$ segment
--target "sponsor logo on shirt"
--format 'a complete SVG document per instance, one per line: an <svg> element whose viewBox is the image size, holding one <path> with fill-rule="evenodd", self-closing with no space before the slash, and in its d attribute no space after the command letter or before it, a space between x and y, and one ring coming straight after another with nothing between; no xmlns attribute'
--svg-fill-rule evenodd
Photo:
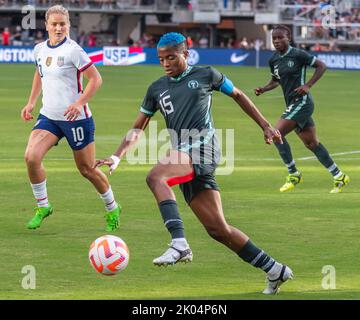
<svg viewBox="0 0 360 320"><path fill-rule="evenodd" d="M52 61L52 57L47 57L46 62L46 66L50 67L48 66L50 66Z"/></svg>
<svg viewBox="0 0 360 320"><path fill-rule="evenodd" d="M59 56L57 60L57 64L60 68L61 67L64 65L64 56Z"/></svg>

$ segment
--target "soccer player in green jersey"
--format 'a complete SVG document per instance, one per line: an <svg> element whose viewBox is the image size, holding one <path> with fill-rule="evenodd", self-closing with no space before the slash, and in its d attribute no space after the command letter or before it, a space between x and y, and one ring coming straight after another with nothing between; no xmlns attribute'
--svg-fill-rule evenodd
<svg viewBox="0 0 360 320"><path fill-rule="evenodd" d="M286 104L286 108L281 117L276 125L282 136L282 144L274 142L284 163L287 166L289 174L286 179L286 183L280 188L280 192L285 192L294 189L296 185L302 182L302 173L296 168L290 147L285 137L289 133L294 130L307 148L312 151L320 162L332 174L334 185L330 193L340 193L343 189L350 181L350 177L342 172L331 157L324 145L320 143L316 134L315 124L311 116L314 109L314 104L310 89L322 76L326 69L326 65L315 57L305 51L290 46L291 32L287 26L282 25L278 25L274 27L272 34L272 40L276 51L270 59L269 62L272 77L269 83L263 87L259 87L255 89L255 94L258 96L281 85L284 95ZM309 81L306 83L306 70L307 66L311 66L315 68L315 72Z"/></svg>
<svg viewBox="0 0 360 320"><path fill-rule="evenodd" d="M185 37L178 33L167 33L161 37L157 47L158 57L166 75L151 84L144 99L138 116L132 128L111 157L97 161L97 166L108 165L111 173L117 166L129 148L136 142L154 114L159 110L165 119L171 137L172 147L168 154L155 165L148 175L146 180L157 201L164 223L172 237L172 242L164 254L152 261L156 265L172 265L178 262L192 262L193 254L185 237L183 223L180 216L175 196L170 186L178 184L189 206L203 225L211 237L220 242L236 253L240 258L267 273L268 285L262 293L275 294L282 283L293 277L292 270L287 266L276 261L252 242L243 232L227 223L223 212L219 189L214 176L215 169L220 159L220 152L211 114L212 91L220 91L229 96L262 128L266 144L270 144L273 140L281 143L280 133L269 124L249 98L221 73L212 67L192 67L187 64L188 52Z"/></svg>

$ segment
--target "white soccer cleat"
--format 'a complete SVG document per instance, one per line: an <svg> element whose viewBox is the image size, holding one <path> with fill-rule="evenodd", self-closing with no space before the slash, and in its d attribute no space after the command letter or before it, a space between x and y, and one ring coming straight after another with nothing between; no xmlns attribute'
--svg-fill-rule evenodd
<svg viewBox="0 0 360 320"><path fill-rule="evenodd" d="M288 266L284 265L283 264L279 277L273 280L270 280L267 276L267 287L262 291L264 292L261 293L270 295L271 294L277 294L280 290L280 286L285 282L290 279L291 280L294 276L292 271Z"/></svg>
<svg viewBox="0 0 360 320"><path fill-rule="evenodd" d="M182 251L179 250L174 247L170 246L164 254L159 257L154 259L153 261L154 265L161 266L173 265L179 262L183 262L188 263L186 262L191 262L193 258L193 255L191 249L189 248Z"/></svg>

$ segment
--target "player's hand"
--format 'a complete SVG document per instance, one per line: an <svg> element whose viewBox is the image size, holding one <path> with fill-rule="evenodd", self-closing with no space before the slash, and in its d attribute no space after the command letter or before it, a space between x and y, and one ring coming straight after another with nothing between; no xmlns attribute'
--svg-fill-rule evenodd
<svg viewBox="0 0 360 320"><path fill-rule="evenodd" d="M109 174L111 175L113 171L117 168L120 162L120 158L114 155L111 156L107 158L96 160L95 165L95 167L100 167L105 165L109 166Z"/></svg>
<svg viewBox="0 0 360 320"><path fill-rule="evenodd" d="M64 113L64 115L68 121L75 121L80 115L82 110L82 106L81 105L77 103L73 103L68 106Z"/></svg>
<svg viewBox="0 0 360 320"><path fill-rule="evenodd" d="M33 119L33 117L31 113L33 110L34 109L34 105L30 103L29 103L22 109L21 114L21 118L26 121L29 121Z"/></svg>
<svg viewBox="0 0 360 320"><path fill-rule="evenodd" d="M264 135L265 143L268 144L272 144L273 141L283 144L282 138L281 134L279 130L269 126L264 129Z"/></svg>
<svg viewBox="0 0 360 320"><path fill-rule="evenodd" d="M254 92L256 96L259 96L265 92L262 87L256 87L258 88L254 89Z"/></svg>
<svg viewBox="0 0 360 320"><path fill-rule="evenodd" d="M305 85L300 86L295 89L294 88L294 92L295 92L300 95L302 96L309 93L310 89L310 87L308 85L304 84Z"/></svg>

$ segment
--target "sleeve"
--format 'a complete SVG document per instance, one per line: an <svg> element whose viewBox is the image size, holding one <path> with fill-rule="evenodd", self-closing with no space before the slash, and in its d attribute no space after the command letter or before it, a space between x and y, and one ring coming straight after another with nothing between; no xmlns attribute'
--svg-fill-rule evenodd
<svg viewBox="0 0 360 320"><path fill-rule="evenodd" d="M272 77L275 77L274 71L274 67L273 64L271 60L269 60L268 65L269 63L270 73Z"/></svg>
<svg viewBox="0 0 360 320"><path fill-rule="evenodd" d="M279 82L279 77L278 72L276 75L274 68L274 62L273 64L272 59L270 59L269 62L270 73L273 81L275 81Z"/></svg>
<svg viewBox="0 0 360 320"><path fill-rule="evenodd" d="M227 95L231 95L233 93L234 87L234 86L231 80L227 78L227 77L217 70L211 67L210 66L211 78L211 85L214 90L219 91Z"/></svg>
<svg viewBox="0 0 360 320"><path fill-rule="evenodd" d="M313 66L316 60L316 57L313 55L303 50L299 50L299 51L298 55L299 59L303 65L312 66Z"/></svg>
<svg viewBox="0 0 360 320"><path fill-rule="evenodd" d="M75 46L71 53L71 58L74 65L80 72L83 72L84 71L93 64L91 60L84 50L79 46Z"/></svg>
<svg viewBox="0 0 360 320"><path fill-rule="evenodd" d="M158 104L153 94L153 91L152 84L148 89L145 97L140 108L140 112L144 113L146 116L151 117L155 114L158 109L157 106Z"/></svg>
<svg viewBox="0 0 360 320"><path fill-rule="evenodd" d="M37 68L38 65L37 63L37 59L39 52L39 45L37 45L34 47L33 54L34 62Z"/></svg>
<svg viewBox="0 0 360 320"><path fill-rule="evenodd" d="M209 67L210 75L210 83L213 90L220 91L220 89L225 80L225 76L220 72L216 69L212 67Z"/></svg>

